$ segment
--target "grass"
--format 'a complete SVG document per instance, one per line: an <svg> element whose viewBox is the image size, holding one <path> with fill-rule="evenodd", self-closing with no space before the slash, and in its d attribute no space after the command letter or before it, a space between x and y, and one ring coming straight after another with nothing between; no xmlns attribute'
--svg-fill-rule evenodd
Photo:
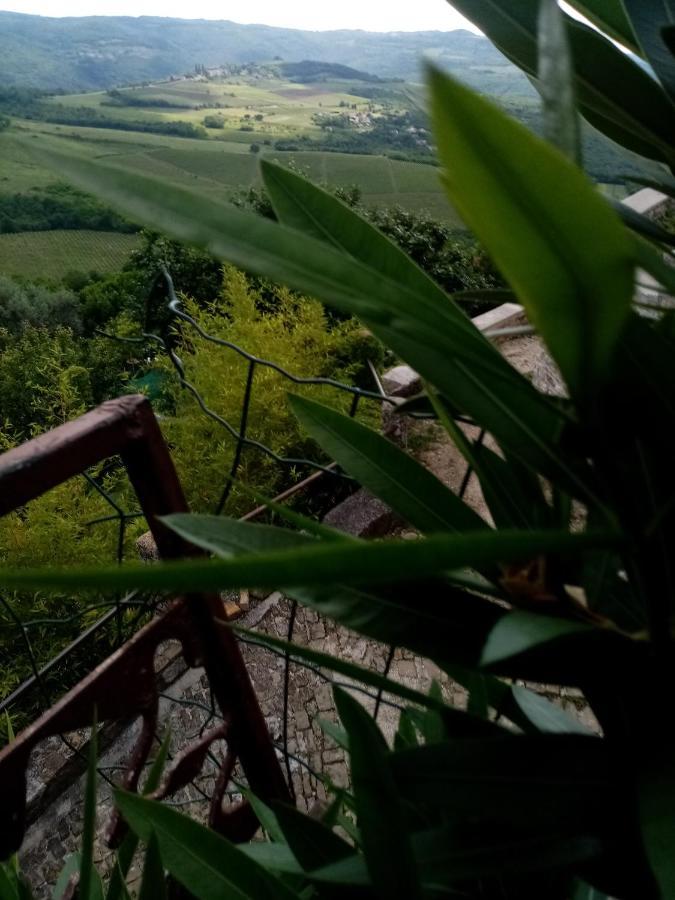
<svg viewBox="0 0 675 900"><path fill-rule="evenodd" d="M117 271L123 266L130 254L140 244L140 239L135 235L107 232L62 230L0 235L0 274L58 280L70 271L96 271L104 273Z"/></svg>

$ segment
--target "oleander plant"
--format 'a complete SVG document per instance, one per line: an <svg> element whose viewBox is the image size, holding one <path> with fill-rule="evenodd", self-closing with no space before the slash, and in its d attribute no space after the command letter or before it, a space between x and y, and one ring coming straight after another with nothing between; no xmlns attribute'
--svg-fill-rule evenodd
<svg viewBox="0 0 675 900"><path fill-rule="evenodd" d="M340 200L260 155L261 174L276 215L275 222L79 155L56 141L29 149L132 218L200 246L245 270L286 285L358 319L424 379L424 393L398 409L435 416L477 476L490 516L483 518L420 464L377 432L305 397L291 400L300 424L330 457L422 534L420 541L360 541L295 516L292 530L203 516L171 516L166 524L213 555L206 561L140 568L3 571L0 584L9 588L145 587L169 591L270 586L361 634L427 658L469 690L468 710L450 708L436 687L427 696L355 665L302 647L285 648L295 656L381 689L403 706L396 738L390 746L363 705L336 688L340 740L350 753L351 788L337 794L321 819L254 801L269 840L238 849L175 811L145 798L119 793L118 804L130 827L195 898L424 897L646 900L675 897L675 732L673 727L675 564L675 322L667 297L675 291L671 233L658 223L610 204L585 175L579 153L579 128L592 126L644 161L644 183L675 197L675 17L671 0L570 0L564 11L552 0L452 0L454 5L530 76L540 92L547 138L538 138L489 101L431 66L428 70L429 103L443 180L450 201L494 261L558 369L566 388L561 396L546 396L513 368L445 292L377 229ZM579 689L599 724L592 732L526 687L525 682ZM667 301L658 305L636 289L651 274ZM479 445L466 421L487 432L490 440Z"/></svg>

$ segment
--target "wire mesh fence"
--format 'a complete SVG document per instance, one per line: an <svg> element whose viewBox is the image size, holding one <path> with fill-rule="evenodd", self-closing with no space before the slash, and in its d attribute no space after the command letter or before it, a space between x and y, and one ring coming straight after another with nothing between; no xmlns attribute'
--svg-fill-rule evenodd
<svg viewBox="0 0 675 900"><path fill-rule="evenodd" d="M312 472L325 473L330 479L346 482L352 481L333 464L318 459L282 456L256 438L249 429L249 412L257 371L263 367L272 370L291 385L323 386L350 398L350 415L356 415L361 400L388 403L373 368L375 390L367 390L329 378L309 378L296 376L273 361L256 357L243 348L205 331L196 320L184 311L168 270L161 274L165 282L171 321L164 334L144 333L138 339L108 335L111 340L152 344L169 361L181 387L192 396L205 417L216 423L233 444L232 460L228 470L224 472L214 512L220 514L225 510L245 452L256 452L272 459L281 471L293 472L292 484L278 496L283 502L317 484L309 478ZM39 608L44 599L0 595L0 654L5 672L11 671L12 677L1 686L0 713L12 712L34 716L35 712L48 707L58 695L57 690L70 688L85 666L93 664L123 642L154 611L153 598L137 595L77 600L77 607L70 614L34 615L35 607ZM238 421L232 423L210 407L195 385L188 380L183 363L168 338L169 330L177 321L192 331L195 338L214 344L246 361L247 369ZM95 497L100 499L109 511L78 523L83 530L105 529L113 544L109 559L121 564L134 550L126 538L130 524L143 516L137 509L126 508L118 498L126 493L107 489L105 476L109 468L98 467L97 471L83 473L81 478ZM249 510L248 518L262 515L264 508L263 504Z"/></svg>
<svg viewBox="0 0 675 900"><path fill-rule="evenodd" d="M3 686L0 712L11 715L19 727L46 710L82 676L127 639L156 613L158 598L135 593L110 597L71 598L72 612L33 614L36 598L0 595L0 653L11 665L15 680ZM349 414L355 416L363 402L394 406L399 401L386 395L377 372L371 363L372 390L324 377L302 377L219 336L209 333L184 309L166 269L161 274L166 286L171 325L190 330L191 340L207 342L242 359L246 365L241 407L236 421L231 421L212 408L187 376L185 366L170 340L168 328L162 335L148 332L133 338L108 335L113 340L151 344L168 361L182 389L190 395L205 417L214 422L233 445L231 463L224 473L213 512L221 514L228 511L228 502L239 475L245 454L258 454L273 460L282 472L293 473L277 499L284 503L326 479L355 487L348 476L326 459L282 455L258 439L251 428L249 412L259 370L270 369L290 385L321 386L349 399ZM262 674L251 673L257 690L263 685L270 695L268 708L262 707L278 758L283 764L291 797L314 791L319 798L328 790L344 790L344 770L337 756L339 749L329 734L319 739L315 726L302 727L308 703L313 712L331 714L330 707L314 709L318 686L342 683L365 697L376 719L384 706L396 710L398 704L381 692L353 682L336 682L332 673L295 658L292 653L263 648L252 637L239 638L249 669L258 667ZM124 493L110 489L105 466L81 474L98 513L81 523L83 529L108 529L112 558L122 565L131 550L127 530L144 514L120 500ZM177 729L171 755L203 739L208 730L224 724L210 684L206 678L185 693L159 694L175 710L187 710L194 730ZM216 751L220 737L203 755L204 768L184 783L169 801L205 817L218 776L226 762L226 751ZM280 614L274 617L278 636L292 642L298 638L299 607L295 601L279 600ZM369 663L384 675L389 673L398 652L395 647L379 648ZM294 672L306 679L305 706L293 709ZM239 798L247 777L239 768L233 768L234 785L220 799ZM123 765L113 762L98 768L103 780L111 787ZM64 735L61 739L70 752L83 757L83 747ZM243 517L249 519L263 516L268 509L263 502ZM467 469L459 491L464 495L472 470ZM323 628L319 622L309 625L302 612L302 629ZM320 745L319 757L307 742ZM342 646L349 655L352 646ZM270 685L268 672L275 674Z"/></svg>

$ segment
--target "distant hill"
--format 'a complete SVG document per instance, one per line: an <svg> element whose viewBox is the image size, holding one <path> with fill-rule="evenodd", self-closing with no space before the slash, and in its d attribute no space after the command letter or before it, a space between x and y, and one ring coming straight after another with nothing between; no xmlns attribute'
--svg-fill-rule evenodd
<svg viewBox="0 0 675 900"><path fill-rule="evenodd" d="M304 60L297 63L279 63L279 72L291 81L296 81L300 83L308 83L332 80L354 80L364 82L378 82L382 80L376 75L358 70L349 66L335 63L322 62L313 60Z"/></svg>
<svg viewBox="0 0 675 900"><path fill-rule="evenodd" d="M195 65L217 66L229 63L265 62L275 60L302 65L298 60L337 64L364 71L383 78L417 79L422 56L426 55L460 74L469 67L504 86L504 77L528 91L527 82L485 39L462 29L448 32L380 33L356 31L311 32L258 25L242 25L226 21L191 20L150 17L91 17L55 18L0 12L0 84L77 92L157 80L193 69Z"/></svg>

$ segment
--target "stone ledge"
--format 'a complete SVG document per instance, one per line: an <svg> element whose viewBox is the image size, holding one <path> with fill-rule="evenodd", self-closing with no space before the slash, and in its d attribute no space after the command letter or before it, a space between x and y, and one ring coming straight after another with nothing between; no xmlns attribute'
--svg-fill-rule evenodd
<svg viewBox="0 0 675 900"><path fill-rule="evenodd" d="M669 198L664 194L651 188L645 188L638 191L621 201L623 205L642 215L650 216L659 213L669 202Z"/></svg>
<svg viewBox="0 0 675 900"><path fill-rule="evenodd" d="M474 317L471 320L475 327L482 332L494 329L501 328L510 327L527 323L527 318L523 308L520 304L512 303L505 303Z"/></svg>
<svg viewBox="0 0 675 900"><path fill-rule="evenodd" d="M387 506L364 489L360 489L333 509L323 519L323 523L353 536L374 538L383 537L402 524L400 518Z"/></svg>
<svg viewBox="0 0 675 900"><path fill-rule="evenodd" d="M399 365L387 371L382 377L382 385L386 394L391 397L396 397L405 398L413 396L422 390L422 382L420 377L409 365Z"/></svg>

